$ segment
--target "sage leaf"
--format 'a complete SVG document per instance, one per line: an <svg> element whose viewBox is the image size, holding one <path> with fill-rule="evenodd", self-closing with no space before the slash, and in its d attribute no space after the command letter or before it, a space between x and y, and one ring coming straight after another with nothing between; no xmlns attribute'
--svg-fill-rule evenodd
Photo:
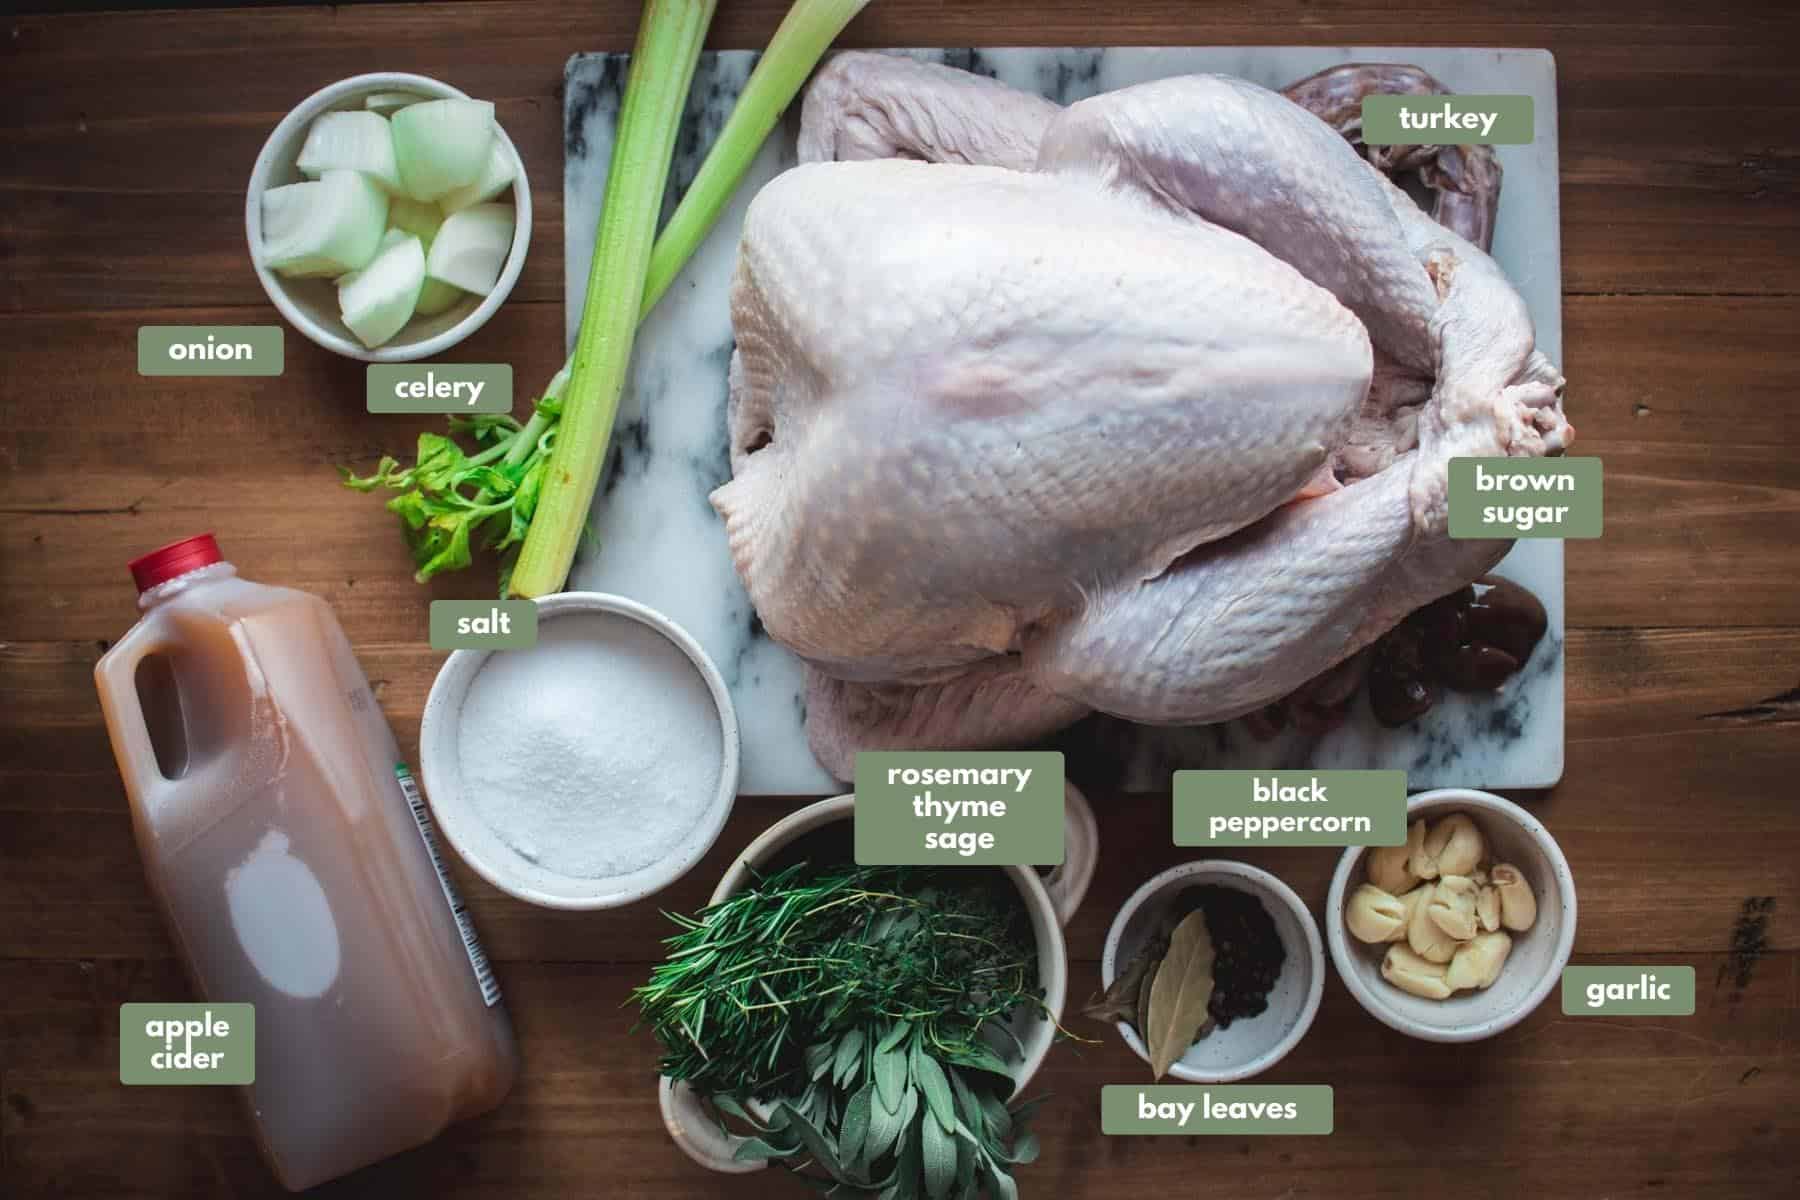
<svg viewBox="0 0 1800 1200"><path fill-rule="evenodd" d="M907 1035L911 1030L911 1022L901 1020L896 1022L878 1044L875 1051L878 1055L893 1050Z"/></svg>
<svg viewBox="0 0 1800 1200"><path fill-rule="evenodd" d="M1023 1102L1012 1108L1011 1113L1015 1126L1022 1128L1051 1097L1049 1092Z"/></svg>
<svg viewBox="0 0 1800 1200"><path fill-rule="evenodd" d="M968 1197L974 1194L976 1164L979 1152L979 1142L972 1130L960 1119L956 1126L955 1146L957 1151L955 1193L959 1197Z"/></svg>
<svg viewBox="0 0 1800 1200"><path fill-rule="evenodd" d="M840 1183L851 1184L852 1180L843 1169L837 1155L827 1140L808 1119L785 1103L781 1106L787 1113L793 1131L799 1138L806 1150L823 1169Z"/></svg>
<svg viewBox="0 0 1800 1200"><path fill-rule="evenodd" d="M848 1101L845 1108L839 1138L839 1155L845 1166L850 1169L866 1161L863 1157L864 1147L872 1122L875 1099L873 1083L866 1083Z"/></svg>
<svg viewBox="0 0 1800 1200"><path fill-rule="evenodd" d="M991 1093L982 1093L979 1098L986 1126L994 1139L1003 1141L1011 1136L1013 1128L1013 1119L1002 1100Z"/></svg>
<svg viewBox="0 0 1800 1200"><path fill-rule="evenodd" d="M930 1200L944 1200L953 1184L957 1169L957 1154L954 1139L938 1121L928 1116L920 1122L920 1137L921 1159L925 1188Z"/></svg>
<svg viewBox="0 0 1800 1200"><path fill-rule="evenodd" d="M814 1082L823 1077L833 1066L835 1059L834 1048L830 1042L820 1042L808 1047L804 1053L803 1059L808 1078Z"/></svg>
<svg viewBox="0 0 1800 1200"><path fill-rule="evenodd" d="M922 1181L923 1168L920 1139L917 1133L909 1132L902 1140L895 1183L900 1189L898 1194L901 1200L915 1200L921 1196L919 1185Z"/></svg>
<svg viewBox="0 0 1800 1200"><path fill-rule="evenodd" d="M904 1124L900 1111L890 1111L877 1099L872 1103L870 1121L862 1151L861 1161L872 1168L875 1162L893 1146L899 1135Z"/></svg>
<svg viewBox="0 0 1800 1200"><path fill-rule="evenodd" d="M1203 912L1196 911L1183 918L1171 935L1169 949L1156 972L1152 986L1145 1038L1152 1062L1154 1078L1160 1080L1183 1054L1192 1046L1207 1015L1207 1008L1214 987L1213 970L1215 952Z"/></svg>
<svg viewBox="0 0 1800 1200"><path fill-rule="evenodd" d="M909 1128L915 1118L919 1113L920 1101L919 1093L914 1089L908 1088L906 1092L900 1115L903 1130Z"/></svg>
<svg viewBox="0 0 1800 1200"><path fill-rule="evenodd" d="M994 1021L983 1027L983 1031L992 1043L1005 1043L996 1048L1012 1058L1023 1061L1025 1054L1023 1044L1009 1023L1002 1021Z"/></svg>
<svg viewBox="0 0 1800 1200"><path fill-rule="evenodd" d="M1008 1081L1011 1079L1010 1067L997 1053L984 1044L977 1043L958 1051L952 1059L955 1066L987 1072Z"/></svg>
<svg viewBox="0 0 1800 1200"><path fill-rule="evenodd" d="M877 1051L874 1063L874 1077L881 1105L891 1112L899 1112L906 1085L908 1070L906 1055L897 1049L889 1048Z"/></svg>
<svg viewBox="0 0 1800 1200"><path fill-rule="evenodd" d="M733 1157L740 1161L765 1161L790 1157L798 1150L797 1146L783 1147L774 1145L759 1138L741 1140L735 1149Z"/></svg>
<svg viewBox="0 0 1800 1200"><path fill-rule="evenodd" d="M834 1082L840 1087L845 1086L860 1063L862 1049L864 1044L864 1034L861 1028L853 1029L842 1037L837 1044L835 1056L833 1075Z"/></svg>
<svg viewBox="0 0 1800 1200"><path fill-rule="evenodd" d="M989 1186L989 1192L993 1200L1018 1200L1018 1191L1015 1181L1000 1165L991 1158L986 1158L984 1162Z"/></svg>
<svg viewBox="0 0 1800 1200"><path fill-rule="evenodd" d="M981 1106L973 1091L963 1080L960 1071L952 1069L950 1077L962 1121L972 1130L982 1127L984 1122Z"/></svg>
<svg viewBox="0 0 1800 1200"><path fill-rule="evenodd" d="M911 1075L915 1084L923 1094L925 1102L936 1122L946 1134L953 1130L955 1121L954 1102L949 1082L941 1066L923 1047L922 1043L915 1042L912 1053Z"/></svg>
<svg viewBox="0 0 1800 1200"><path fill-rule="evenodd" d="M751 1114L735 1098L722 1094L712 1096L710 1102L719 1111L744 1122L760 1133L769 1132L770 1128Z"/></svg>
<svg viewBox="0 0 1800 1200"><path fill-rule="evenodd" d="M1036 1133L1022 1132L1013 1141L1010 1151L1001 1152L995 1156L1004 1162L1019 1165L1027 1165L1037 1160L1040 1148Z"/></svg>

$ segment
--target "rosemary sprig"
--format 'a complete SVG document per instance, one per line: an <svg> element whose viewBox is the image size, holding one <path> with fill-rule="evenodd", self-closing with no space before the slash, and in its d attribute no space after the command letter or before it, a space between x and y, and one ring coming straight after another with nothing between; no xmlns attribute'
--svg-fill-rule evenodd
<svg viewBox="0 0 1800 1200"><path fill-rule="evenodd" d="M700 1088L749 1095L773 1094L800 1079L800 1036L813 1040L844 1032L872 1020L915 1022L931 1050L947 1059L993 1070L993 1051L981 1033L1024 1004L1039 1003L1036 951L1020 905L1003 888L979 877L946 884L941 873L896 868L860 868L821 875L804 864L788 868L704 911L667 940L668 958L632 996L664 1045L663 1072Z"/></svg>

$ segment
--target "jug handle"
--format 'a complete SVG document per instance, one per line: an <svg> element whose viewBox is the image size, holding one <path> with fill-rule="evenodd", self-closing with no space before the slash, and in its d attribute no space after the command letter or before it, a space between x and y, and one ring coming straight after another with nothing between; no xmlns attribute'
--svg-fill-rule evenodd
<svg viewBox="0 0 1800 1200"><path fill-rule="evenodd" d="M143 630L142 636L123 638L95 668L102 708L116 718L112 725L120 737L114 747L122 772L138 786L145 810L155 809L156 801L174 784L162 773L138 697L137 673L144 659L153 654L174 649L174 644Z"/></svg>
<svg viewBox="0 0 1800 1200"><path fill-rule="evenodd" d="M1083 902L1094 875L1098 851L1098 831L1092 809L1079 789L1065 780L1065 861L1044 877L1043 883L1057 913L1060 924L1067 926Z"/></svg>
<svg viewBox="0 0 1800 1200"><path fill-rule="evenodd" d="M742 1160L735 1157L735 1150L746 1140L726 1131L687 1084L664 1076L659 1080L659 1102L665 1127L675 1144L696 1163L716 1173L743 1174L766 1168L768 1162L760 1160Z"/></svg>

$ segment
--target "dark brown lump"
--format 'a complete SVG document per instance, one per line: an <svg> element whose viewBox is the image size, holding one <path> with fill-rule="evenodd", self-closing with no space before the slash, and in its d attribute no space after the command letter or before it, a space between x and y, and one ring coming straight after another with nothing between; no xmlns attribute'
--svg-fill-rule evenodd
<svg viewBox="0 0 1800 1200"><path fill-rule="evenodd" d="M1486 576L1413 613L1375 644L1368 685L1372 708L1379 723L1392 728L1417 718L1438 702L1444 688L1462 692L1493 692L1522 668L1548 628L1547 612L1534 594L1516 583L1494 576Z"/></svg>
<svg viewBox="0 0 1800 1200"><path fill-rule="evenodd" d="M1285 962L1286 952L1274 921L1257 896L1225 886L1208 884L1185 890L1175 905L1180 916L1198 909L1203 912L1215 952L1213 968L1214 989L1207 1009L1216 1027L1226 1028L1235 1020L1257 1016L1267 1009L1269 996Z"/></svg>

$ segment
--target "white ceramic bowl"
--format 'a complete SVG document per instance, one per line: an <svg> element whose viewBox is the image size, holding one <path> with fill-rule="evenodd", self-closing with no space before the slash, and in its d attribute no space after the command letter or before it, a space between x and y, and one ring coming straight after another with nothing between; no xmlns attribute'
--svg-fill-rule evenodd
<svg viewBox="0 0 1800 1200"><path fill-rule="evenodd" d="M262 196L266 189L302 180L295 164L313 120L327 111L361 109L368 94L399 90L431 98L465 98L464 92L429 77L404 73L370 73L347 78L317 91L294 108L273 130L257 157L250 176L245 209L246 232L253 265L267 295L286 320L312 342L346 357L372 362L402 362L422 359L447 351L483 326L507 297L520 275L529 245L532 221L530 188L523 163L504 129L497 130L500 142L514 163L515 177L511 192L501 194L515 206L515 231L511 249L494 289L485 297L467 296L443 313L428 318L414 317L395 338L372 350L362 345L342 322L332 281L318 278L288 279L262 264Z"/></svg>
<svg viewBox="0 0 1800 1200"><path fill-rule="evenodd" d="M1169 1070L1172 1078L1195 1083L1226 1082L1250 1078L1274 1066L1303 1038L1317 1014L1323 992L1324 955L1316 922L1297 894L1278 878L1256 867L1228 860L1203 860L1175 866L1151 878L1129 898L1114 919L1105 942L1101 966L1103 986L1107 988L1135 956L1167 905L1183 890L1205 884L1224 886L1256 896L1273 920L1286 955L1265 1011L1255 1017L1238 1019L1198 1040ZM1123 1020L1115 1023L1126 1044L1148 1064L1148 1049L1136 1030Z"/></svg>
<svg viewBox="0 0 1800 1200"><path fill-rule="evenodd" d="M1027 1086L1054 1044L1067 993L1068 963L1062 927L1072 918L1084 898L1097 852L1097 830L1091 809L1078 789L1065 785L1065 866L1043 877L1027 866L999 867L1017 887L1036 941L1046 1016L1036 1011L1016 1013L1012 1025L1024 1052L1012 1069L1016 1094ZM743 1139L726 1131L704 1103L687 1085L663 1076L659 1085L659 1101L666 1129L679 1148L699 1165L720 1173L739 1174L765 1169L767 1160L738 1158L735 1153ZM779 820L755 839L735 860L712 893L709 904L719 904L751 882L755 869L767 866L795 839L833 823L853 820L855 795L843 795L808 805ZM762 1118L769 1114L769 1105L753 1100L750 1108Z"/></svg>
<svg viewBox="0 0 1800 1200"><path fill-rule="evenodd" d="M1490 1037L1520 1022L1556 989L1572 952L1577 913L1576 893L1569 866L1557 843L1530 812L1500 797L1471 789L1449 788L1419 793L1408 800L1408 819L1438 819L1460 810L1472 818L1486 839L1492 860L1516 864L1532 887L1537 903L1537 920L1531 929L1519 934L1496 982L1486 989L1460 992L1443 1001L1414 996L1385 981L1379 971L1386 947L1363 944L1348 933L1344 917L1346 898L1367 877L1363 862L1367 848L1353 847L1345 851L1332 879L1326 909L1327 936L1334 963L1350 992L1377 1020L1409 1036L1436 1042L1470 1042Z"/></svg>
<svg viewBox="0 0 1800 1200"><path fill-rule="evenodd" d="M603 593L567 592L537 599L541 633L552 622L573 614L599 614L649 627L675 646L704 682L717 711L722 759L717 789L704 815L667 856L630 874L601 878L583 878L556 873L516 852L475 809L463 786L459 741L463 707L474 680L493 654L534 654L537 650L456 650L442 665L427 699L420 731L420 765L424 787L440 830L472 870L499 889L528 902L556 909L585 910L616 907L636 902L673 883L699 862L716 840L733 806L739 775L740 739L734 708L722 676L698 642L663 614L623 597ZM629 720L629 709L621 710L621 719Z"/></svg>

